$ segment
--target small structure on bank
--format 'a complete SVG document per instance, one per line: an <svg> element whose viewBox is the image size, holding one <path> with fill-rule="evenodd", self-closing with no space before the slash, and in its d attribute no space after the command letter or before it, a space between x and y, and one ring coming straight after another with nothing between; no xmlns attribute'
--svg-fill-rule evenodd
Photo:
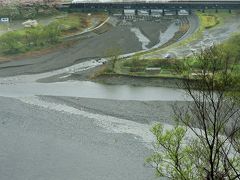
<svg viewBox="0 0 240 180"><path fill-rule="evenodd" d="M1 23L9 23L10 21L11 20L7 17L1 17L0 20Z"/></svg>

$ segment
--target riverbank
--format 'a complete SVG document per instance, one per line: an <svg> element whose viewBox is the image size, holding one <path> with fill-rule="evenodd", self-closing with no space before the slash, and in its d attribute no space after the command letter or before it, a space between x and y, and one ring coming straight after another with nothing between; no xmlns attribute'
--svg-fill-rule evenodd
<svg viewBox="0 0 240 180"><path fill-rule="evenodd" d="M180 88L181 86L182 80L177 78L169 78L149 77L132 76L124 75L120 75L116 74L106 75L100 74L102 75L96 75L105 68L105 65L100 65L100 66L86 70L80 72L76 72L70 75L60 75L49 77L44 79L38 80L38 82L47 83L57 82L72 81L89 81L102 84L105 85L124 85L128 86L145 87L157 87L176 88Z"/></svg>
<svg viewBox="0 0 240 180"><path fill-rule="evenodd" d="M120 24L122 22L114 18L109 20L106 24L99 29L76 36L75 35L73 39L76 43L69 47L64 47L63 49L49 53L44 54L40 56L19 58L17 61L13 59L7 58L12 62L4 62L0 64L0 76L14 76L24 74L32 74L44 72L67 67L75 64L93 59L99 59L103 57L107 56L108 52L113 50L120 49L121 54L128 54L133 52L137 52L142 50L142 43L139 39L141 37L131 31L132 27L139 29L141 28L140 32L145 32L144 36L148 38L151 45L151 41L159 41L159 37L160 31L164 31L164 29L167 29L169 24L172 24L172 20L165 24L166 21L148 22L135 22L131 25ZM153 35L152 32L158 32Z"/></svg>
<svg viewBox="0 0 240 180"><path fill-rule="evenodd" d="M186 54L181 56L180 57L190 56L180 49L187 45L184 44L187 43L193 44L190 48L190 54L199 52L200 50L194 46L194 43L205 42L205 39L212 42L212 45L216 43L217 44L224 42L232 36L234 33L227 29L234 29L235 33L239 31L233 28L240 25L240 22L236 20L237 16L237 12L231 14L227 14L227 12L220 12L219 14L215 14L211 12L202 14L198 13L199 18L201 19L200 22L199 29L189 37L177 43L161 49L154 52L154 51L138 54L137 56L125 59L121 59L115 62L114 69L113 71L112 67L111 62L98 70L93 78L93 80L101 83L114 84L118 83L122 84L124 83L132 85L138 85L143 86L148 85L170 87L178 87L181 82L181 74L177 74L174 68L179 63L187 63L182 60L175 60L178 56L175 54L181 53ZM159 58L154 54L159 51L163 53L165 50L169 57L163 59L163 54L159 54ZM211 45L211 43L208 42L203 45L207 47ZM195 61L188 58L188 59L184 61ZM221 31L226 33L220 34L218 33ZM231 26L235 24L237 26ZM205 37L207 32L207 38ZM217 35L213 35L213 34L219 34ZM222 38L218 37L221 36Z"/></svg>
<svg viewBox="0 0 240 180"><path fill-rule="evenodd" d="M74 36L74 43L68 47L64 46L61 50L42 54L40 53L34 57L25 57L21 58L17 61L6 62L0 64L0 76L14 76L26 74L36 74L64 68L69 69L69 72L66 72L61 75L45 79L41 82L56 82L70 80L86 81L91 81L115 85L120 84L126 84L134 86L153 86L176 87L179 82L178 78L165 76L164 78L152 77L129 76L113 73L98 75L99 71L105 68L106 64L84 71L78 72L78 70L72 70L71 66L76 65L82 62L87 62L93 60L98 61L103 57L108 56L108 52L111 51L121 50L121 54L128 54L134 52L142 51L143 42L140 40L143 36L149 40L150 44L146 45L147 48L151 48L151 46L155 46L154 43L159 42L158 33L151 33L154 32L167 31L168 28L173 29L175 27L171 25L176 21L169 21L169 25L164 22L166 21L158 22L150 21L152 22L137 21L130 23L124 23L112 17L109 21L98 29L81 35ZM224 31L223 36L213 36L213 38L217 38L221 40L229 38L233 30L237 29L240 24L239 20L234 19L226 24L220 24L215 28L207 29L210 35L220 34ZM133 28L140 30L141 36L130 30ZM190 29L191 33L186 33L189 34L182 39L184 39L191 36L194 30L191 26ZM194 28L199 26L192 17L190 22L194 24ZM181 49L180 47L178 52L181 53ZM234 24L231 22L236 20Z"/></svg>

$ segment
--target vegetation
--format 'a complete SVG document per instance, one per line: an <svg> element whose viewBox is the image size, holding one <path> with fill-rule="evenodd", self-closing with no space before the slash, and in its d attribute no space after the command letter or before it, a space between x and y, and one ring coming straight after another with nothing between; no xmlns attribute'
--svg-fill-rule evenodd
<svg viewBox="0 0 240 180"><path fill-rule="evenodd" d="M47 26L38 25L37 27L26 28L14 31L8 32L0 36L0 53L4 55L23 53L29 51L43 48L48 47L60 42L63 36L70 35L75 33L80 32L85 28L90 27L90 18L86 14L78 13L72 13L58 18ZM94 14L93 18L99 18L100 23L103 18L105 18L105 14Z"/></svg>
<svg viewBox="0 0 240 180"><path fill-rule="evenodd" d="M55 6L61 2L57 0L20 0L22 1L14 0L1 0L0 3L0 16L3 17L8 17L12 19L24 19L35 18L45 16L47 16L60 13L56 10Z"/></svg>
<svg viewBox="0 0 240 180"><path fill-rule="evenodd" d="M185 40L180 42L173 46L183 46L199 39L203 36L203 32L207 29L213 28L214 27L219 24L219 23L223 21L222 15L223 16L225 16L225 13L219 13L216 15L217 14L206 13L202 13L198 12L197 15L199 18L199 27L197 31L190 37Z"/></svg>
<svg viewBox="0 0 240 180"><path fill-rule="evenodd" d="M138 54L132 58L119 60L116 64L114 69L112 71L118 74L135 76L154 77L160 77L179 78L183 77L183 74L180 74L175 70L176 66L182 66L186 64L192 64L196 67L192 69L192 73L198 73L199 70L197 68L198 64L197 60L193 57L187 58L183 60L170 59L150 58L144 58L146 54L151 56L155 53L165 52L166 53L169 48L175 46L182 46L198 39L202 37L203 32L207 29L212 28L225 21L225 18L229 16L226 12L219 12L218 14L209 12L205 13L198 12L197 14L199 18L200 22L200 26L197 32L195 33L189 38L173 45L166 44L162 50L154 51L155 50L142 54ZM181 31L186 31L187 25L182 27ZM175 35L178 36L178 34ZM226 43L229 44L231 43Z"/></svg>
<svg viewBox="0 0 240 180"><path fill-rule="evenodd" d="M153 127L152 131L156 138L155 153L147 159L147 163L156 170L157 175L167 177L170 179L189 180L196 179L219 180L227 179L231 180L240 179L240 120L240 112L239 95L240 83L239 79L240 73L237 68L240 59L236 56L232 56L231 52L222 49L218 47L213 47L203 52L195 58L199 61L199 67L201 72L192 80L191 70L192 66L188 65L183 68L179 68L179 71L184 71L186 73L183 83L187 94L192 98L192 102L180 107L175 106L173 107L176 123L175 127L170 130L165 130L163 125L158 124ZM185 69L189 70L187 74Z"/></svg>
<svg viewBox="0 0 240 180"><path fill-rule="evenodd" d="M222 19L221 16L225 16L225 13L220 13L216 15L217 14L206 13L202 13L198 12L197 15L199 18L199 27L197 31L189 38L185 40L180 42L181 43L177 43L177 46L180 46L185 45L189 43L199 39L203 36L203 32L207 29L213 28L214 27L220 23Z"/></svg>
<svg viewBox="0 0 240 180"><path fill-rule="evenodd" d="M202 27L203 28L208 29L213 27L217 25L218 23L219 25L219 21L217 16L216 15L204 14L200 13L202 14L198 14L198 16L199 16Z"/></svg>
<svg viewBox="0 0 240 180"><path fill-rule="evenodd" d="M86 20L86 15L77 13L71 13L66 16L56 19L56 23L60 24L61 25L61 29L64 34L67 34L76 32L81 30L88 25L88 22Z"/></svg>
<svg viewBox="0 0 240 180"><path fill-rule="evenodd" d="M176 66L180 66L182 62L174 59L140 59L137 57L130 58L132 59L118 61L115 70L115 72L119 74L127 74L143 76L161 77L165 77L165 75L170 75L168 74L176 75L175 70Z"/></svg>
<svg viewBox="0 0 240 180"><path fill-rule="evenodd" d="M155 58L141 58L138 56L134 56L134 57L117 61L117 62L113 71L118 74L137 76L152 77L161 77L180 78L184 78L186 72L178 72L176 71L176 67L182 67L187 65L191 65L191 70L192 78L201 71L201 64L198 59L194 56L183 59L179 59L171 58L167 59ZM236 58L240 58L240 50L239 52L240 46L240 35L236 35L234 36L224 43L220 45L217 46L225 51L230 52L231 52L231 56L235 57ZM234 65L239 68L240 65L236 64Z"/></svg>
<svg viewBox="0 0 240 180"><path fill-rule="evenodd" d="M47 26L42 26L40 25L36 27L28 28L22 30L14 31L6 33L1 36L0 37L0 52L3 54L15 54L37 49L51 45L56 44L61 39L59 39L61 31L60 30L59 24L55 23L53 23Z"/></svg>
<svg viewBox="0 0 240 180"><path fill-rule="evenodd" d="M224 23L227 19L228 18L232 15L227 12L222 12L214 13L210 11L206 13L198 12L197 11L197 15L199 19L199 27L197 31L188 38L182 41L172 44L169 46L164 46L163 48L155 50L149 51L151 52L144 53L144 55L146 54L151 56L152 55L162 53L166 53L168 52L170 48L175 48L179 47L184 46L190 43L198 40L202 38L203 34L203 32L207 29L213 28L220 24Z"/></svg>

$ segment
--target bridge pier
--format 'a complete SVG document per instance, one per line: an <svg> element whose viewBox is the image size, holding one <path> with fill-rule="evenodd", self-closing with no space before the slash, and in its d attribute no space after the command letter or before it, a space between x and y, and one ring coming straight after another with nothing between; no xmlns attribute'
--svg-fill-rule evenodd
<svg viewBox="0 0 240 180"><path fill-rule="evenodd" d="M111 9L108 9L107 11L110 16L112 13Z"/></svg>
<svg viewBox="0 0 240 180"><path fill-rule="evenodd" d="M135 16L138 16L138 11L139 10L135 9Z"/></svg>
<svg viewBox="0 0 240 180"><path fill-rule="evenodd" d="M149 9L148 12L149 16L152 14L151 9Z"/></svg>
<svg viewBox="0 0 240 180"><path fill-rule="evenodd" d="M123 10L122 8L122 13L121 13L124 18L125 15L124 8Z"/></svg>
<svg viewBox="0 0 240 180"><path fill-rule="evenodd" d="M177 17L179 15L179 11L177 10L175 10L176 14Z"/></svg>
<svg viewBox="0 0 240 180"><path fill-rule="evenodd" d="M97 2L91 3L86 2L72 3L68 3L62 4L58 7L57 8L64 11L75 12L75 11L90 12L97 10L102 11L104 10L109 12L113 14L114 10L120 11L126 8L129 9L133 9L135 10L135 15L136 15L140 14L135 9L140 9L147 10L149 15L153 14L152 13L151 10L156 9L161 9L162 11L162 16L166 15L167 10L171 11L175 11L176 9L178 9L178 13L177 10L175 15L180 14L180 10L183 9L188 10L188 14L192 14L192 10L197 10L202 11L203 14L207 9L212 9L217 12L221 10L222 9L224 9L230 13L234 10L236 9L240 9L240 5L239 1L236 0L232 1L227 0L217 1L208 1L207 3L204 1L198 0L200 1L189 1L189 3L184 2L180 1L171 1L163 2L159 1L158 3L151 3L141 2L134 4L123 2L119 3L101 2L102 3L95 1ZM124 11L121 15L125 15Z"/></svg>
<svg viewBox="0 0 240 180"><path fill-rule="evenodd" d="M189 15L193 14L192 13L192 10L190 8L188 11Z"/></svg>
<svg viewBox="0 0 240 180"><path fill-rule="evenodd" d="M216 13L218 13L218 9L216 7L215 12Z"/></svg>
<svg viewBox="0 0 240 180"><path fill-rule="evenodd" d="M229 13L232 13L232 11L233 10L229 9Z"/></svg>

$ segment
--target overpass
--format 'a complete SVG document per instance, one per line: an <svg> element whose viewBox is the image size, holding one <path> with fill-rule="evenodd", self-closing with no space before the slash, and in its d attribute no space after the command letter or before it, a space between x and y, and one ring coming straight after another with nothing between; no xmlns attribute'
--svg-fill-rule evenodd
<svg viewBox="0 0 240 180"><path fill-rule="evenodd" d="M134 1L128 2L124 1L120 2L115 2L111 1L109 2L85 2L67 3L63 4L58 8L65 10L90 11L88 12L99 10L104 10L110 12L114 10L121 10L128 9L133 9L137 11L138 10L148 10L149 14L151 14L151 10L158 9L162 10L164 16L165 11L173 11L177 12L183 9L189 11L190 14L192 10L202 10L203 12L208 9L215 9L217 13L218 9L225 9L229 10L230 13L232 9L233 10L240 9L240 0L233 0L229 1L225 0L215 1L200 0L201 1L147 1Z"/></svg>

